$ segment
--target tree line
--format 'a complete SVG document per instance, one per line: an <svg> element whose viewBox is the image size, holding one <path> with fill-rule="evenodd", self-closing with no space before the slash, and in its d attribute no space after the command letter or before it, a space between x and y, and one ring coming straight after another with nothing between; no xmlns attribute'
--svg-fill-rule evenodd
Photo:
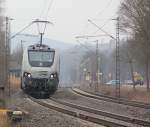
<svg viewBox="0 0 150 127"><path fill-rule="evenodd" d="M147 86L147 91L149 91L150 90L149 85L149 75L150 57L150 1L148 0L123 0L121 3L118 13L119 15L120 28L122 32L127 34L128 35L126 40L124 44L122 45L120 49L124 57L130 64L132 77L133 83L134 81L133 74L134 70L133 63L135 62L143 66L144 66L145 78Z"/></svg>

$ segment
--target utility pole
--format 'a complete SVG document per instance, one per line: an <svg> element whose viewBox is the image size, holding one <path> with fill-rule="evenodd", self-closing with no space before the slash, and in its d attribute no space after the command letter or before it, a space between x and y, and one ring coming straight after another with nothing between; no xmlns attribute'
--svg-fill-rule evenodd
<svg viewBox="0 0 150 127"><path fill-rule="evenodd" d="M6 86L4 87L7 88L8 88L8 94L10 97L10 80L9 82L10 78L9 80L10 76L9 71L9 66L10 52L10 22L9 21L14 19L7 17L6 18L6 26L5 41L5 66L4 64L5 68L4 70L6 71L4 72L5 78L4 76L5 81L5 85L8 85Z"/></svg>
<svg viewBox="0 0 150 127"><path fill-rule="evenodd" d="M23 52L23 40L21 40L21 49Z"/></svg>
<svg viewBox="0 0 150 127"><path fill-rule="evenodd" d="M8 17L6 17L5 20L5 38L3 38L3 35L0 42L0 99L4 99L4 103L3 106L5 106L5 91L6 91L8 87L7 80L7 48L6 46L8 41L7 36L8 38Z"/></svg>
<svg viewBox="0 0 150 127"><path fill-rule="evenodd" d="M95 61L95 65L94 63L95 66L93 70L94 70L94 73L92 75L93 79L92 77L92 82L94 78L95 82L93 82L94 84L94 91L97 92L98 91L99 81L99 71L100 73L99 68L99 51L98 53L99 47L98 40L96 40L92 42L96 42L95 53L95 59L94 57ZM106 36L106 34L104 35L98 35L94 36L92 35L80 36L76 36L77 40L79 38L91 38L95 37Z"/></svg>
<svg viewBox="0 0 150 127"><path fill-rule="evenodd" d="M104 30L92 21L91 20L87 20L101 31L111 38L115 40L116 42L116 97L120 98L120 62L119 49L119 45L120 41L119 34L120 27L119 22L119 17L115 19L111 19L114 20L118 21L117 22L116 31L116 38L111 35Z"/></svg>
<svg viewBox="0 0 150 127"><path fill-rule="evenodd" d="M23 52L24 48L23 43L27 41L21 40L21 49Z"/></svg>
<svg viewBox="0 0 150 127"><path fill-rule="evenodd" d="M99 63L98 56L99 58L98 53L98 40L96 40L96 61L95 59L96 63L96 69L95 74L96 72L96 78L95 91L96 93L98 91L99 79L99 75L98 77L99 73Z"/></svg>
<svg viewBox="0 0 150 127"><path fill-rule="evenodd" d="M120 42L119 33L120 28L118 27L120 27L119 24L119 17L116 19L115 20L117 21L116 28L116 97L120 98L120 59L119 46Z"/></svg>
<svg viewBox="0 0 150 127"><path fill-rule="evenodd" d="M24 48L23 43L27 41L21 40L21 60L19 62L20 68L21 66L22 62L21 64L22 61ZM20 57L20 56L19 55L19 57Z"/></svg>
<svg viewBox="0 0 150 127"><path fill-rule="evenodd" d="M6 35L5 46L5 66L4 64L5 68L4 70L5 72L4 73L5 85L8 85L4 87L6 88L4 89L8 88L8 93L10 97L10 85L8 81L9 79L8 80L9 71L8 73L8 68L9 64L8 66L8 61L9 57L8 59L9 55L9 52L8 54L9 51L8 52L9 49L9 44L10 46L9 41L9 17L6 17L6 33L5 37Z"/></svg>
<svg viewBox="0 0 150 127"><path fill-rule="evenodd" d="M9 94L8 95L10 96L10 83L8 82L9 78L8 80L9 74L9 68L8 70L9 66L9 61L8 63L9 57L9 45L10 47L9 40L9 19L10 18L6 17L6 43L5 48L6 52L5 50L6 56L5 55L6 59L5 57L6 60L5 67L6 65L5 72L6 70L5 74L6 78L5 76L5 82L8 86L8 92Z"/></svg>
<svg viewBox="0 0 150 127"><path fill-rule="evenodd" d="M5 33L5 63L4 63L4 66L5 66L4 68L6 68L4 69L5 72L4 72L4 80L5 80L5 85L9 85L7 84L7 69L8 67L7 66L8 66L8 61L7 60L8 58L7 58L8 45L9 45L8 43L9 43L9 39L8 39L9 38L9 32L8 29L9 29L9 18L8 17L6 17L6 33ZM5 88L6 89L7 86ZM10 91L10 90L9 90ZM9 93L10 93L10 92Z"/></svg>

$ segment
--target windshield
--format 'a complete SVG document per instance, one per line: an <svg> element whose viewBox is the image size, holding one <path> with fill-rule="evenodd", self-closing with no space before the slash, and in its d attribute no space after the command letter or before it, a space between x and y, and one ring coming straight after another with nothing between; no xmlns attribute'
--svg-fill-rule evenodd
<svg viewBox="0 0 150 127"><path fill-rule="evenodd" d="M54 56L54 51L48 51L50 52L44 51L29 51L29 62L31 66L36 67L49 67L53 64Z"/></svg>

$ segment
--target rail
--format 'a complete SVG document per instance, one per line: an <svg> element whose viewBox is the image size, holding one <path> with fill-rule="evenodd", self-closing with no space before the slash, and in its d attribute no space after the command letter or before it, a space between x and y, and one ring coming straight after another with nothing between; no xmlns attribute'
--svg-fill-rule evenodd
<svg viewBox="0 0 150 127"><path fill-rule="evenodd" d="M149 127L150 123L149 121L145 121L140 119L130 118L129 118L125 116L115 114L94 109L84 106L74 104L69 102L57 100L53 98L47 99L46 100L42 99L36 99L32 97L29 97L31 100L41 105L50 109L52 109L63 113L66 114L79 118L83 120L84 120L98 124L103 125L109 127L131 127L139 125Z"/></svg>
<svg viewBox="0 0 150 127"><path fill-rule="evenodd" d="M84 111L80 109L74 107L74 108L68 105L68 106L55 101L51 99L48 100L36 99L32 97L29 97L32 101L37 103L40 104L40 105L50 109L55 110L62 113L67 114L71 116L77 117L77 118L91 122L101 125L109 127L133 127L133 126L126 122L122 122L118 120L107 117L100 115L96 114L86 111Z"/></svg>
<svg viewBox="0 0 150 127"><path fill-rule="evenodd" d="M100 100L111 102L117 103L125 105L137 107L146 109L150 109L150 104L137 102L135 101L131 101L124 99L112 97L96 93L85 91L81 90L77 88L71 88L73 92L74 92L80 95L88 97L95 99Z"/></svg>
<svg viewBox="0 0 150 127"><path fill-rule="evenodd" d="M74 108L84 111L85 111L99 115L101 115L107 117L108 117L119 120L130 123L139 125L144 126L150 127L148 126L150 126L150 122L145 120L139 119L133 117L129 117L125 116L112 113L96 109L90 108L89 107L76 104L74 104L69 102L63 101L65 100L61 101L54 98L51 98L52 100L58 103Z"/></svg>

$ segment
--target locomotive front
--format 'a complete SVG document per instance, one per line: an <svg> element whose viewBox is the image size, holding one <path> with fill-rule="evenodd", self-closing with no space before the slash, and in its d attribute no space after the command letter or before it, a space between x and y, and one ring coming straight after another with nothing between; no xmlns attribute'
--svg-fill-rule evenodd
<svg viewBox="0 0 150 127"><path fill-rule="evenodd" d="M25 51L23 55L22 68L22 81L21 88L32 94L33 93L39 93L37 94L45 93L43 94L48 95L51 93L55 92L58 86L59 80L59 60L57 52L53 49L50 48L46 45L40 45L36 44L38 45L33 45L29 46L27 50Z"/></svg>

